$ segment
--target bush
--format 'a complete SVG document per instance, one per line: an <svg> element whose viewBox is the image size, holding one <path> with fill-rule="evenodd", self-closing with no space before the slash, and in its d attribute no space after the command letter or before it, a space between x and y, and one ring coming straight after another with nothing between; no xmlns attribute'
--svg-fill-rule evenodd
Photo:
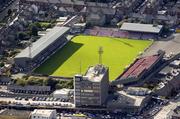
<svg viewBox="0 0 180 119"><path fill-rule="evenodd" d="M35 85L42 86L43 84L43 79L31 78L28 79L26 84L29 85Z"/></svg>
<svg viewBox="0 0 180 119"><path fill-rule="evenodd" d="M17 33L18 39L23 40L28 36L28 34L24 32L19 32Z"/></svg>
<svg viewBox="0 0 180 119"><path fill-rule="evenodd" d="M0 62L0 67L3 67L5 64L2 62Z"/></svg>
<svg viewBox="0 0 180 119"><path fill-rule="evenodd" d="M15 81L17 85L23 86L27 85L26 80L22 79L18 79Z"/></svg>
<svg viewBox="0 0 180 119"><path fill-rule="evenodd" d="M73 87L73 80L69 80L71 81L58 81L60 82L56 84L56 87L57 89L68 88L72 89Z"/></svg>

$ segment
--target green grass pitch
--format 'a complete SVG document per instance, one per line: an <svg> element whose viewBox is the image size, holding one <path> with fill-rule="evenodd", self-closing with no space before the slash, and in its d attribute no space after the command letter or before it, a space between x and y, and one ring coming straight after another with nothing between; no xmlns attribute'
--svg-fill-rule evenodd
<svg viewBox="0 0 180 119"><path fill-rule="evenodd" d="M152 41L138 40L127 39L117 38L104 37L90 36L76 36L67 44L61 49L58 51L39 67L35 70L36 73L49 74L49 75L58 76L72 77L76 74L80 73L80 67L81 65L82 74L84 74L90 65L91 66L98 64L99 55L98 54L98 50L100 46L102 46L104 51L102 55L102 62L104 65L109 67L110 76L110 80L113 80L119 76L123 71L126 66L133 62L140 52L143 52L150 45L151 45Z"/></svg>

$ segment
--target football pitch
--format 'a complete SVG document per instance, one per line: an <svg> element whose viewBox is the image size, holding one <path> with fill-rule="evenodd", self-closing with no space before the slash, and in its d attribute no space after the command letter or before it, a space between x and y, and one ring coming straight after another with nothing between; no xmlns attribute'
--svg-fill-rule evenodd
<svg viewBox="0 0 180 119"><path fill-rule="evenodd" d="M76 74L82 73L83 74L85 73L89 66L93 66L99 63L99 56L98 51L100 46L103 47L102 62L104 65L109 67L109 72L110 80L113 80L119 76L123 71L126 66L133 62L140 52L142 52L148 47L152 44L153 41L145 40L135 40L131 39L113 38L107 37L87 36L76 36L68 43L61 49L58 51L39 67L35 70L35 74L36 73L46 74L56 76L72 77Z"/></svg>

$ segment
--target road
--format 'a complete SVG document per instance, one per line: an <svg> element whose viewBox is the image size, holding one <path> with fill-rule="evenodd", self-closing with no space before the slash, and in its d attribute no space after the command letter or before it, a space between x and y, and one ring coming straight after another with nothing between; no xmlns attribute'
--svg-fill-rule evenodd
<svg viewBox="0 0 180 119"><path fill-rule="evenodd" d="M169 112L177 107L177 105L180 105L180 102L171 102L166 106L164 106L160 112L155 116L154 115L154 119L167 119L167 115Z"/></svg>
<svg viewBox="0 0 180 119"><path fill-rule="evenodd" d="M60 106L65 107L74 108L75 106L75 105L69 102L65 102L55 101L34 101L31 99L27 100L21 99L23 100L15 100L14 98L0 97L0 101L9 102L11 102L11 104L20 105L24 105L25 106L29 105L30 107L30 105L39 106L48 106L46 107L51 106L52 106L56 105L62 107Z"/></svg>
<svg viewBox="0 0 180 119"><path fill-rule="evenodd" d="M155 41L152 46L149 47L143 55L143 56L147 56L156 54L159 49L165 50L167 54L171 53L172 52L176 54L180 53L180 34L176 33L178 34L174 34L174 38L172 40L162 41L163 40L159 41Z"/></svg>

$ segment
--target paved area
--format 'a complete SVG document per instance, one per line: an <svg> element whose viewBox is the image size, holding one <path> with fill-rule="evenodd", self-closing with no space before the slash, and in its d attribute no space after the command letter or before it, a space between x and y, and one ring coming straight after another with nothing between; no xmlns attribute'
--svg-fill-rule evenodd
<svg viewBox="0 0 180 119"><path fill-rule="evenodd" d="M53 106L54 104L58 104L59 106L59 104L64 107L68 106L66 105L72 105L69 107L74 108L75 106L75 105L69 102L65 102L55 101L33 101L30 99L27 101L23 99L21 100L16 100L13 98L7 98L3 97L5 98L1 97L0 96L0 101L10 102L13 103L25 105L34 105L43 106L48 105Z"/></svg>
<svg viewBox="0 0 180 119"><path fill-rule="evenodd" d="M154 119L166 119L167 117L167 115L171 110L176 108L177 104L178 103L170 102L170 104L168 104L168 105L163 107L161 111L155 116L154 115Z"/></svg>
<svg viewBox="0 0 180 119"><path fill-rule="evenodd" d="M155 41L153 45L149 47L143 55L146 56L147 56L151 55L156 54L159 49L165 50L167 53L168 54L172 52L176 54L179 53L180 53L180 33L176 34L174 34L174 38L168 41Z"/></svg>
<svg viewBox="0 0 180 119"><path fill-rule="evenodd" d="M0 114L3 115L9 115L14 116L12 115L17 116L29 116L30 112L31 111L18 110L10 109L7 109L3 110L4 111Z"/></svg>
<svg viewBox="0 0 180 119"><path fill-rule="evenodd" d="M171 101L168 105L164 106L160 112L155 116L154 115L154 119L167 119L168 118L167 115L170 111L175 109L179 104L180 106L180 98L176 100L177 101L171 100Z"/></svg>

